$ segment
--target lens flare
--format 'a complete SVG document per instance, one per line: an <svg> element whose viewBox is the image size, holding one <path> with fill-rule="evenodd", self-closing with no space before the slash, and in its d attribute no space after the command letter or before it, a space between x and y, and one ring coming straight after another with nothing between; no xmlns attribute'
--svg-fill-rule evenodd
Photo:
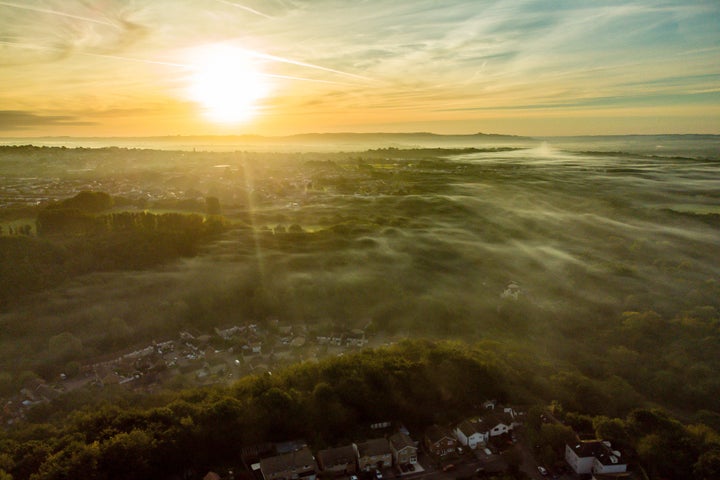
<svg viewBox="0 0 720 480"><path fill-rule="evenodd" d="M194 53L192 63L192 73L189 78L188 95L190 99L198 103L202 108L206 117L213 122L222 123L240 123L249 121L255 117L259 109L259 102L269 94L270 89L267 78L260 71L257 62L240 49L223 45L212 45L199 48Z"/></svg>

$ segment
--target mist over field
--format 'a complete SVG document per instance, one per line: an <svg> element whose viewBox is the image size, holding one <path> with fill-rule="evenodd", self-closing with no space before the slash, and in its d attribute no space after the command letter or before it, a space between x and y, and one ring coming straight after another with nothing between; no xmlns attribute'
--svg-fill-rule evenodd
<svg viewBox="0 0 720 480"><path fill-rule="evenodd" d="M202 471L237 462L237 446L305 437L317 448L379 435L367 426L388 419L408 425L418 439L429 425L455 425L462 418L486 413L480 402L492 397L529 411L518 446L507 440L496 442L510 473L525 455L522 478L542 464L563 472L565 445L580 435L608 439L639 467L677 479L712 466L720 405L720 261L720 139L711 135L595 138L514 139L503 147L495 138L469 148L451 141L419 148L389 146L359 151L207 151L107 148L0 147L0 394L5 407L0 418L14 437L5 445L14 477L29 479L33 471L78 472L87 469L77 449L98 460L93 468L126 478L147 478L173 464L177 473ZM121 440L137 461L129 466L112 448ZM546 426L539 413L552 410L565 423ZM47 442L42 424L70 434ZM680 413L687 426L655 407L659 405ZM469 454L464 469L485 463ZM25 449L42 449L28 465ZM657 451L683 451L683 461ZM648 451L647 441L667 442Z"/></svg>
<svg viewBox="0 0 720 480"><path fill-rule="evenodd" d="M223 154L163 154L146 151L121 153L118 159L97 160L92 150L82 153L84 166L94 159L95 165L81 173L85 179L100 171L97 188L110 185L126 168L140 190L171 188L181 196L218 195L228 218L241 220L220 239L205 246L198 255L144 271L100 273L77 277L2 315L4 326L26 325L29 344L36 327L48 334L72 331L90 345L104 334L105 322L116 316L125 321L137 338L166 335L178 329L192 327L204 329L276 318L286 321L330 325L339 331L369 325L391 334L490 337L523 331L546 339L563 331L592 328L614 320L622 311L653 310L668 317L698 306L718 304L720 186L717 157L657 157L656 139L646 139L645 153L612 153L578 153L598 146L575 138L576 151L561 150L546 141L521 150L460 153L384 150L347 154ZM716 146L695 142L704 154ZM292 224L303 230L287 232Z"/></svg>

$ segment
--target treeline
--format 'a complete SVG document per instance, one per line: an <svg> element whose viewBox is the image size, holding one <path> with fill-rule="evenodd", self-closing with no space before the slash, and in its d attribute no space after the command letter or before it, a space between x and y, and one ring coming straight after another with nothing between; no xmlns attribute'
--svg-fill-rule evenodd
<svg viewBox="0 0 720 480"><path fill-rule="evenodd" d="M199 236L221 230L223 225L221 219L207 219L198 214L173 213L155 214L144 211L136 212L121 212L102 215L93 215L77 209L51 208L40 212L37 218L36 227L39 236L65 235L76 235L85 236L112 233L172 233Z"/></svg>
<svg viewBox="0 0 720 480"><path fill-rule="evenodd" d="M0 468L16 479L97 479L172 478L189 473L198 478L210 469L224 467L240 468L242 447L302 437L318 449L379 435L368 426L381 421L404 422L418 441L428 425L453 423L480 410L483 401L490 398L512 403L548 402L535 396L541 383L534 381L530 371L534 366L513 361L512 355L496 345L468 346L445 342L405 341L397 345L294 366L282 371L247 377L229 387L212 387L138 398L122 394L106 403L95 403L76 410L73 402L86 403L85 394L70 394L28 412L29 422L13 427L0 442ZM716 478L720 447L717 431L700 421L686 426L660 410L636 409L623 418L582 415L562 410L559 403L553 403L554 414L581 433L596 434L622 448L633 465L639 463L653 478L700 479ZM571 433L567 425L541 423L537 408L530 408L527 418L528 438L538 441L539 456L557 461ZM706 414L709 423L716 422L718 415Z"/></svg>
<svg viewBox="0 0 720 480"><path fill-rule="evenodd" d="M43 210L38 214L36 225L37 236L0 236L0 308L14 299L48 288L69 277L92 272L149 268L179 257L194 256L204 240L225 230L226 222L220 215L205 216L194 214L175 213L155 214L144 211L120 212L101 214L91 213L104 210L113 201L106 193L84 192L69 201L61 202Z"/></svg>
<svg viewBox="0 0 720 480"><path fill-rule="evenodd" d="M30 421L9 431L0 442L0 466L15 479L125 479L170 478L191 471L199 478L210 468L226 465L240 467L240 449L263 442L305 437L317 449L378 434L369 432L369 424L381 421L402 420L416 432L434 422L446 422L470 411L486 398L505 398L503 367L486 352L445 344L434 344L416 341L390 348L364 352L311 364L301 364L282 371L247 377L230 387L214 387L152 397L117 399L105 405L93 405L72 413L71 394L30 412Z"/></svg>
<svg viewBox="0 0 720 480"><path fill-rule="evenodd" d="M611 442L613 449L619 450L631 469L638 470L639 466L649 479L708 480L720 478L720 437L717 424L720 415L706 412L689 424L682 423L663 410L655 408L636 408L623 418L581 414L566 410L559 404L554 402L547 408L535 406L528 412L525 432L526 440L534 447L536 459L543 464L552 466L565 464L565 444L577 441L576 434L583 438L596 438ZM548 420L547 412L562 423Z"/></svg>

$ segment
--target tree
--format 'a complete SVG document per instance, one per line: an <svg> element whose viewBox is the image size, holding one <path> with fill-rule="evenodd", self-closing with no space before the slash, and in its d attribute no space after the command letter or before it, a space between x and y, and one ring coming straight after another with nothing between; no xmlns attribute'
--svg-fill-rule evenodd
<svg viewBox="0 0 720 480"><path fill-rule="evenodd" d="M13 379L10 373L6 372L0 372L0 395L5 396L11 393L15 390L14 385Z"/></svg>
<svg viewBox="0 0 720 480"><path fill-rule="evenodd" d="M610 441L613 445L617 445L621 449L629 447L630 441L629 436L626 429L625 422L617 418L610 419L606 417L597 417L593 423L595 428L595 434L597 438Z"/></svg>
<svg viewBox="0 0 720 480"><path fill-rule="evenodd" d="M106 338L108 343L114 347L118 346L129 337L132 332L132 330L123 319L114 316L108 323L106 330L107 334Z"/></svg>
<svg viewBox="0 0 720 480"><path fill-rule="evenodd" d="M50 338L48 342L49 353L58 360L64 360L78 356L83 352L83 345L81 340L69 332L63 332Z"/></svg>
<svg viewBox="0 0 720 480"><path fill-rule="evenodd" d="M510 473L514 475L518 473L522 464L523 458L522 453L516 445L514 447L504 451L502 454L503 459L507 465Z"/></svg>
<svg viewBox="0 0 720 480"><path fill-rule="evenodd" d="M151 461L154 457L156 442L147 432L135 429L128 433L119 433L101 444L101 448L99 464L99 469L106 474L108 479L128 479L126 480L152 478L151 471Z"/></svg>
<svg viewBox="0 0 720 480"><path fill-rule="evenodd" d="M542 424L540 431L540 439L542 443L550 445L556 453L557 452L564 451L565 445L574 441L575 435L571 428L564 425L550 423Z"/></svg>
<svg viewBox="0 0 720 480"><path fill-rule="evenodd" d="M222 212L220 203L219 198L212 196L205 198L206 214L211 216L216 215L221 215Z"/></svg>
<svg viewBox="0 0 720 480"><path fill-rule="evenodd" d="M702 454L694 465L693 470L694 475L697 480L714 480L720 478L720 448L716 448Z"/></svg>
<svg viewBox="0 0 720 480"><path fill-rule="evenodd" d="M58 207L66 209L77 209L84 212L95 213L111 208L113 204L113 200L111 196L105 192L89 191L82 191L75 196L59 202Z"/></svg>

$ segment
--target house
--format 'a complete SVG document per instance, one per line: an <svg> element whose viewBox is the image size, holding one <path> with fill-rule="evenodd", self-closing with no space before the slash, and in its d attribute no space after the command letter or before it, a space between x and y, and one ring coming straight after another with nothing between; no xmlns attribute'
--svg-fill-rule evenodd
<svg viewBox="0 0 720 480"><path fill-rule="evenodd" d="M433 425L426 430L424 441L425 441L425 445L429 452L439 457L442 457L454 452L458 445L458 441L449 429L435 425Z"/></svg>
<svg viewBox="0 0 720 480"><path fill-rule="evenodd" d="M326 345L341 346L343 339L342 335L337 334L333 333L328 335L320 335L316 336L316 340L319 345Z"/></svg>
<svg viewBox="0 0 720 480"><path fill-rule="evenodd" d="M603 442L603 447L599 453L600 454L596 454L592 469L592 473L597 474L617 474L627 472L627 463L622 457L621 452L611 449L610 442Z"/></svg>
<svg viewBox="0 0 720 480"><path fill-rule="evenodd" d="M491 437L494 437L509 433L512 428L512 420L509 414L488 414L478 421L478 430L484 434L486 443Z"/></svg>
<svg viewBox="0 0 720 480"><path fill-rule="evenodd" d="M511 429L522 425L522 413L517 411L512 407L504 407L502 417L510 422L510 427Z"/></svg>
<svg viewBox="0 0 720 480"><path fill-rule="evenodd" d="M389 437L389 441L393 459L396 465L414 464L417 463L417 448L411 438L405 433L399 432Z"/></svg>
<svg viewBox="0 0 720 480"><path fill-rule="evenodd" d="M357 461L356 452L352 444L345 446L318 451L318 461L320 470L324 472L329 472L338 476L343 475L355 474L357 470Z"/></svg>
<svg viewBox="0 0 720 480"><path fill-rule="evenodd" d="M260 460L260 470L263 476L264 480L293 480L298 479L315 480L317 476L316 462L311 452L308 447L304 447L298 450L266 458Z"/></svg>
<svg viewBox="0 0 720 480"><path fill-rule="evenodd" d="M591 473L604 474L621 473L627 471L627 465L619 451L611 449L610 443L598 440L580 441L571 444L566 444L565 460L576 474L587 474Z"/></svg>
<svg viewBox="0 0 720 480"><path fill-rule="evenodd" d="M367 344L367 339L365 338L365 334L363 330L359 329L354 329L347 333L345 337L345 341L347 346L351 346L362 347Z"/></svg>
<svg viewBox="0 0 720 480"><path fill-rule="evenodd" d="M358 461L358 466L361 471L369 471L378 468L378 469L392 467L392 452L388 440L384 438L372 439L362 443L354 444Z"/></svg>
<svg viewBox="0 0 720 480"><path fill-rule="evenodd" d="M479 430L479 424L475 421L465 420L456 426L454 432L455 434L461 444L471 449L476 449L478 445L486 443L487 439L485 434Z"/></svg>

